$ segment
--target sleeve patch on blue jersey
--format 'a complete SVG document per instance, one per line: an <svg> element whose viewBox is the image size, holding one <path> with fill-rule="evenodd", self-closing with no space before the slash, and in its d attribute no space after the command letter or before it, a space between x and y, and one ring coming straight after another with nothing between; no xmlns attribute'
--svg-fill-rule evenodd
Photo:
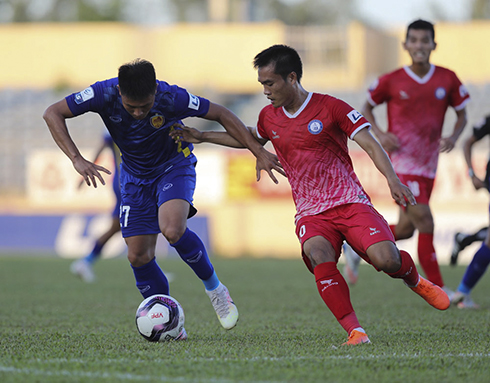
<svg viewBox="0 0 490 383"><path fill-rule="evenodd" d="M75 95L74 100L76 104L80 104L84 102L93 98L94 96L94 91L92 87L89 87L80 92Z"/></svg>
<svg viewBox="0 0 490 383"><path fill-rule="evenodd" d="M188 108L190 109L199 110L200 104L200 99L196 96L188 92L189 97L189 101Z"/></svg>
<svg viewBox="0 0 490 383"><path fill-rule="evenodd" d="M353 110L347 114L347 116L351 121L354 125L362 116L362 114L356 110Z"/></svg>

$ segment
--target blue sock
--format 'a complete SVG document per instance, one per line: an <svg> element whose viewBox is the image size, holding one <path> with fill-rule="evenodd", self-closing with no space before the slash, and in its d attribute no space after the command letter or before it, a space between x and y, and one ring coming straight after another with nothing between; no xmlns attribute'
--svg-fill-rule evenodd
<svg viewBox="0 0 490 383"><path fill-rule="evenodd" d="M103 246L99 245L100 244L96 242L96 243L93 249L89 255L85 257L85 260L90 263L93 264L100 256Z"/></svg>
<svg viewBox="0 0 490 383"><path fill-rule="evenodd" d="M213 270L213 275L208 279L207 280L203 280L203 282L207 291L211 291L216 289L219 286L220 282L215 272Z"/></svg>
<svg viewBox="0 0 490 383"><path fill-rule="evenodd" d="M475 254L472 261L468 266L461 282L457 290L465 293L469 293L480 279L485 272L487 268L490 263L490 249L484 242L479 250Z"/></svg>
<svg viewBox="0 0 490 383"><path fill-rule="evenodd" d="M146 298L156 294L160 294L169 295L169 284L167 279L162 271L156 262L154 257L150 262L140 267L135 267L131 265L136 281L136 286L145 299Z"/></svg>
<svg viewBox="0 0 490 383"><path fill-rule="evenodd" d="M216 276L214 269L210 261L203 243L198 236L187 228L181 238L175 243L170 245L176 249L176 250L180 256L192 269L199 278L204 282L213 279L213 275ZM214 285L215 281L210 284Z"/></svg>

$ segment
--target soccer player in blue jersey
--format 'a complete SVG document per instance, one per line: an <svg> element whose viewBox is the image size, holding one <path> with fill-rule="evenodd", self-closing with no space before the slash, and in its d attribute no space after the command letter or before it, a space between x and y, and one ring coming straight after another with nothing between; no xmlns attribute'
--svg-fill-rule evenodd
<svg viewBox="0 0 490 383"><path fill-rule="evenodd" d="M56 143L72 162L75 169L85 180L87 184L97 187L97 181L105 185L101 172L111 173L106 169L85 159L69 135L66 120L90 111L100 115L121 153L122 161L120 178L121 196L120 222L122 233L128 247L128 258L132 266L138 289L145 298L155 294L169 294L168 280L155 261L156 236L161 232L182 258L202 281L220 322L225 329L233 329L238 319L238 311L226 288L218 278L201 239L187 227L186 220L197 213L192 203L196 180L195 165L197 160L192 151L194 145L182 142L176 143L169 135L172 125L187 117L199 117L220 123L228 133L249 149L257 158L257 179L263 169L277 183L272 170L285 174L276 156L263 148L254 138L237 116L224 107L192 94L185 89L157 80L153 65L145 60L138 59L119 67L118 77L95 83L81 92L72 94L48 107L43 116Z"/></svg>
<svg viewBox="0 0 490 383"><path fill-rule="evenodd" d="M476 309L480 307L472 300L470 293L485 273L490 263L490 236L488 230L486 230L486 236L481 246L474 255L473 259L468 266L462 279L458 287L451 300L458 307L464 309ZM473 145L484 137L490 134L490 115L483 119L474 127L472 136L465 140L463 148L465 161L468 167L468 174L474 187L476 190L483 189L490 191L489 183L490 181L490 159L487 163L486 173L484 178L479 178L475 173L473 169L472 152Z"/></svg>
<svg viewBox="0 0 490 383"><path fill-rule="evenodd" d="M120 162L120 153L111 136L107 133L105 133L102 142L97 151L93 161L95 163L104 149L109 148L111 151L114 161L115 167L112 183L113 190L116 201L111 216L111 225L105 232L96 239L93 249L86 257L76 260L71 264L70 269L73 274L77 275L85 282L90 283L94 281L95 277L93 270L93 264L100 258L102 250L106 244L113 236L121 231L119 219L121 200L119 169ZM81 186L85 183L83 179L79 186Z"/></svg>

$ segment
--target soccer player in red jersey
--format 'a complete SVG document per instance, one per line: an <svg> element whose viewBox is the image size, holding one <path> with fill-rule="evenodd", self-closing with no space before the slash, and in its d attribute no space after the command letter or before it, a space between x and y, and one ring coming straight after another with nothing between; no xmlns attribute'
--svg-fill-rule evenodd
<svg viewBox="0 0 490 383"><path fill-rule="evenodd" d="M274 45L255 56L254 65L258 70L258 79L271 103L260 111L257 128L250 128L256 139L262 144L271 141L290 183L296 208L296 233L302 245L302 256L308 268L315 276L317 287L321 297L348 335L347 346L371 342L359 322L351 303L348 286L337 267L342 244L345 239L370 265L394 278L400 278L414 291L437 309L444 310L449 307L449 299L443 290L420 276L410 255L397 249L391 230L381 215L376 211L354 172L348 152L347 139L355 140L369 155L381 173L385 176L393 197L399 204L415 204L415 200L409 188L402 184L395 173L386 153L370 133L370 124L361 114L343 101L328 95L308 92L301 86L302 66L300 57L294 49L284 45ZM183 140L194 143L209 142L232 147L244 147L225 132L203 132L181 125L171 135L176 140Z"/></svg>
<svg viewBox="0 0 490 383"><path fill-rule="evenodd" d="M420 264L428 279L451 294L450 290L445 288L439 267L433 243L434 223L429 203L436 173L439 152L448 152L452 150L467 121L465 106L469 100L469 94L454 72L430 63L430 55L436 47L433 23L422 20L416 20L407 27L406 39L403 46L412 59L412 64L382 76L370 87L367 101L362 110L363 115L371 122L373 131L383 147L389 154L395 170L400 180L410 188L417 200L417 205L401 206L398 223L391 226L396 240L410 238L418 229L418 255ZM452 135L441 139L445 114L448 107L454 108L457 116ZM372 110L381 103L387 103L388 127L386 132L379 127Z"/></svg>

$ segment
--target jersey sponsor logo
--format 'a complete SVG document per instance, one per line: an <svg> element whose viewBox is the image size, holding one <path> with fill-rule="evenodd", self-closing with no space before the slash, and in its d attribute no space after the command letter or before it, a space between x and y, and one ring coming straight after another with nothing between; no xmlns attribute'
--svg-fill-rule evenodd
<svg viewBox="0 0 490 383"><path fill-rule="evenodd" d="M321 280L320 283L323 286L321 291L323 292L324 291L328 288L340 284L332 279L327 279L329 280Z"/></svg>
<svg viewBox="0 0 490 383"><path fill-rule="evenodd" d="M362 114L356 110L355 109L353 110L347 114L347 116L354 125L362 116Z"/></svg>
<svg viewBox="0 0 490 383"><path fill-rule="evenodd" d="M157 129L158 129L164 125L165 120L164 116L157 114L153 116L152 116L150 120L150 122L151 126Z"/></svg>
<svg viewBox="0 0 490 383"><path fill-rule="evenodd" d="M273 130L271 130L273 134L272 140L273 139L277 139L281 137L277 134L277 132Z"/></svg>
<svg viewBox="0 0 490 383"><path fill-rule="evenodd" d="M442 87L438 87L435 91L435 97L440 100L442 100L446 95L446 90Z"/></svg>
<svg viewBox="0 0 490 383"><path fill-rule="evenodd" d="M149 285L144 286L138 287L138 290L141 292L139 293L144 293L150 289L152 287Z"/></svg>
<svg viewBox="0 0 490 383"><path fill-rule="evenodd" d="M370 231L370 234L371 236L376 234L380 233L380 230L376 229L378 228L373 228L369 227Z"/></svg>
<svg viewBox="0 0 490 383"><path fill-rule="evenodd" d="M399 96L400 94L400 99L405 100L410 98L410 97L405 91L401 90L400 89Z"/></svg>
<svg viewBox="0 0 490 383"><path fill-rule="evenodd" d="M168 190L173 187L173 184L172 183L168 183L164 185L162 189L163 192L164 190L164 192Z"/></svg>
<svg viewBox="0 0 490 383"><path fill-rule="evenodd" d="M191 109L195 110L199 110L200 103L200 99L196 96L188 92L187 92L189 96L189 101L188 108Z"/></svg>
<svg viewBox="0 0 490 383"><path fill-rule="evenodd" d="M109 118L112 122L116 123L120 123L122 120L123 119L119 116L110 116Z"/></svg>
<svg viewBox="0 0 490 383"><path fill-rule="evenodd" d="M311 121L310 121L308 125L308 131L312 134L316 135L320 133L323 129L323 125L321 121L316 119Z"/></svg>
<svg viewBox="0 0 490 383"><path fill-rule="evenodd" d="M80 104L84 102L93 98L94 96L94 92L92 87L89 87L76 94L74 100L76 104Z"/></svg>
<svg viewBox="0 0 490 383"><path fill-rule="evenodd" d="M464 85L460 85L459 90L460 96L464 98L465 97L469 95L469 93L467 89Z"/></svg>

